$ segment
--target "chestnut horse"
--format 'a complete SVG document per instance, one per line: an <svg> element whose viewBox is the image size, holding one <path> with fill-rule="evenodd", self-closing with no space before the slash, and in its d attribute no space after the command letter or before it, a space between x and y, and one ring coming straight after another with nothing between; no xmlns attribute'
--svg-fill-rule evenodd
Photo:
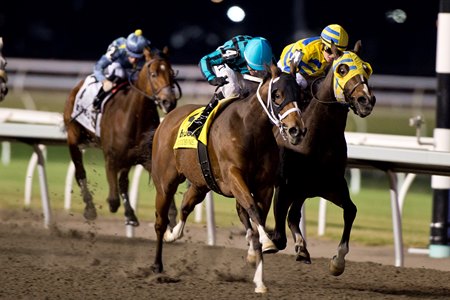
<svg viewBox="0 0 450 300"><path fill-rule="evenodd" d="M345 256L349 250L349 242L352 225L357 213L357 209L350 197L345 175L347 156L347 146L344 134L349 108L357 115L362 118L368 116L373 110L376 100L368 84L368 79L372 72L371 65L359 59L358 54L361 44L358 40L353 51L340 52L333 46L332 51L337 56L326 76L320 84L317 91L311 91L313 96L306 108L302 108L307 131L303 140L297 147L281 147L281 179L275 193L274 204L275 227L272 237L273 241L279 249L284 249L286 245L285 219L288 213L287 222L294 238L297 261L311 263L310 256L307 250L305 241L299 227L301 215L301 208L306 198L317 197L325 198L343 209L344 228L337 252L330 263L330 273L337 276L343 273L345 268Z"/></svg>
<svg viewBox="0 0 450 300"><path fill-rule="evenodd" d="M159 106L165 114L176 107L181 91L175 79L175 74L167 57L167 47L163 52L146 52L146 63L139 72L137 82L129 82L129 86L120 90L106 103L100 124L101 132L101 137L99 138L71 117L76 95L83 83L83 80L72 90L67 100L64 111L64 120L67 132L67 141L71 157L75 167L75 177L78 184L85 204L84 217L88 220L94 220L97 215L91 192L89 191L81 148L87 146L101 147L104 155L107 179L109 186L109 194L107 200L111 212L116 212L120 206L120 195L124 204L126 224L138 227L139 223L134 211L130 204L128 192L129 182L128 174L132 166L140 164L148 171L150 171L151 149L150 132L156 129L160 122L157 107ZM178 96L175 92L175 85L178 89Z"/></svg>
<svg viewBox="0 0 450 300"><path fill-rule="evenodd" d="M5 58L3 57L2 52L3 44L3 40L0 36L0 102L3 101L8 92L7 84L8 76L7 78L6 68L7 62Z"/></svg>
<svg viewBox="0 0 450 300"><path fill-rule="evenodd" d="M292 74L282 73L276 66L272 66L268 76L259 84L258 89L246 98L234 101L221 112L211 125L207 145L212 175L219 190L214 190L228 197L235 197L238 207L243 208L251 219L254 230L246 238L251 239L256 257L255 291L261 293L267 290L263 282L263 262L262 253L269 253L278 251L266 233L265 223L272 200L279 159L279 149L272 129L275 123L283 136L292 144L298 144L302 137L303 124L298 106L299 90ZM196 149L173 149L180 125L189 114L199 107L198 105L187 105L175 109L166 116L154 134L152 152L152 177L156 190L156 212L155 229L157 237L157 247L156 256L152 268L154 272L159 273L163 271L162 253L163 241L170 242L182 237L186 221L196 204L202 202L210 188L202 172ZM180 221L171 231L168 227L168 211L178 186L187 179L191 183L184 195L180 211Z"/></svg>

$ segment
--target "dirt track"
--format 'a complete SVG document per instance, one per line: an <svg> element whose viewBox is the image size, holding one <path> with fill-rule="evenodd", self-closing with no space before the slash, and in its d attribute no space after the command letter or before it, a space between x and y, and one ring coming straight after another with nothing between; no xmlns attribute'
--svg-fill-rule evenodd
<svg viewBox="0 0 450 300"><path fill-rule="evenodd" d="M310 266L296 262L293 255L282 252L265 256L265 282L270 291L265 295L255 294L252 280L254 271L245 261L246 254L244 238L240 229L219 229L217 233L218 246L205 246L205 229L195 224L187 224L185 238L175 243L164 245L165 272L160 275L150 274L147 270L153 261L155 244L153 229L147 224L142 224L135 239L124 238L124 227L120 221L103 219L91 224L84 223L79 217L71 215L59 216L57 225L48 230L43 228L40 216L29 212L7 214L3 212L0 217L0 263L2 271L0 277L0 299L450 299L450 259L433 260L446 271L423 268L397 268L391 265L369 262L358 262L354 260L367 260L371 257L357 257L355 253L362 252L357 246L351 249L344 274L336 278L328 274L328 258L317 257L318 242L309 249L314 260ZM333 252L337 244L333 245L328 251ZM147 234L148 238L138 237Z"/></svg>

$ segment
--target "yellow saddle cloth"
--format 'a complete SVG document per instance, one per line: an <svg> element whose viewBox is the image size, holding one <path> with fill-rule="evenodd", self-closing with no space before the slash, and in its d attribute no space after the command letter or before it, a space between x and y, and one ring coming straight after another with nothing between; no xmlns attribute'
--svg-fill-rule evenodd
<svg viewBox="0 0 450 300"><path fill-rule="evenodd" d="M207 119L202 127L198 140L192 135L188 135L188 128L194 120L196 120L205 108L205 107L198 108L192 112L185 118L180 126L177 134L177 138L174 145L173 149L184 148L197 148L198 141L202 142L205 146L207 143L207 135L211 124L214 118L217 113L224 105L232 100L239 98L237 97L229 97L219 101L217 106L212 110Z"/></svg>

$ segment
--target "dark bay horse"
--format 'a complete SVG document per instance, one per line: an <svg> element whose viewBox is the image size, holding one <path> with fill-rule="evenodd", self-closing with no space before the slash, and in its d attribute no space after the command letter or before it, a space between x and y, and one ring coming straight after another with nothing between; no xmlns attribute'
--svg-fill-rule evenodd
<svg viewBox="0 0 450 300"><path fill-rule="evenodd" d="M3 40L0 36L0 102L3 101L8 92L7 82L8 80L6 69L7 62L5 58L3 57L2 52L3 44Z"/></svg>
<svg viewBox="0 0 450 300"><path fill-rule="evenodd" d="M156 129L160 122L157 108L158 106L166 113L175 108L181 92L175 78L175 74L167 57L167 48L163 52L146 52L146 63L140 71L136 82L130 82L130 86L120 90L106 103L101 121L101 137L99 138L92 132L87 130L71 116L76 95L83 83L82 80L71 92L66 103L64 113L64 120L67 132L67 141L71 157L75 167L75 178L80 187L85 207L84 215L87 220L94 220L97 215L91 192L89 191L81 148L87 146L99 147L103 150L107 179L109 186L109 194L107 200L111 212L116 212L120 206L120 195L123 200L125 210L126 224L138 227L139 223L134 211L130 204L128 194L129 180L128 175L131 167L140 163L148 171L150 171L151 149L150 132ZM177 86L179 94L174 90Z"/></svg>
<svg viewBox="0 0 450 300"><path fill-rule="evenodd" d="M342 237L337 250L337 255L330 261L330 273L337 276L343 273L345 268L345 256L349 250L349 241L352 225L357 213L357 209L350 197L345 175L347 156L347 146L344 134L349 109L362 118L368 116L373 110L376 100L368 84L368 80L372 72L371 65L359 59L358 54L361 44L358 40L353 51L339 52L335 46L332 50L337 56L325 78L320 84L317 91L312 91L313 96L306 108L302 108L307 131L304 138L300 144L294 147L282 147L281 152L281 179L275 193L274 203L275 229L271 238L279 249L284 249L286 245L285 219L288 213L287 222L294 238L297 260L307 263L311 263L310 256L307 250L305 241L299 227L301 215L301 208L306 198L317 197L325 198L343 209L344 227Z"/></svg>
<svg viewBox="0 0 450 300"><path fill-rule="evenodd" d="M282 73L276 66L272 66L269 75L260 84L256 91L244 99L236 100L220 113L211 125L207 146L210 160L212 176L220 190L216 191L227 197L235 197L238 209L244 209L250 218L253 226L247 234L247 238L252 240L253 250L256 254L255 291L259 293L267 292L263 280L263 264L262 253L269 253L278 251L266 233L265 223L272 200L279 159L279 151L272 128L276 127L286 139L285 143L298 144L302 136L303 124L297 104L299 93L294 77L290 74ZM210 189L202 173L196 149L173 149L180 125L189 114L199 107L198 105L187 105L177 108L168 114L156 130L153 140L152 155L152 177L156 190L156 212L155 229L157 237L157 251L152 270L157 273L163 272L162 252L163 241L168 242L181 238L186 221L195 206L203 200ZM178 186L188 178L191 184L184 195L180 210L180 221L171 231L168 227L168 210Z"/></svg>

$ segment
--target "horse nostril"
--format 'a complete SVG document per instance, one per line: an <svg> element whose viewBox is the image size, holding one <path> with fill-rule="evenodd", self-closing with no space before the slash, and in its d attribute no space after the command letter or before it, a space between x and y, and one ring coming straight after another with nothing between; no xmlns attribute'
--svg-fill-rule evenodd
<svg viewBox="0 0 450 300"><path fill-rule="evenodd" d="M298 137L300 133L300 128L299 130L298 126L293 127L289 128L288 132L290 136L294 137Z"/></svg>
<svg viewBox="0 0 450 300"><path fill-rule="evenodd" d="M360 104L365 105L368 103L368 99L364 96L361 96L357 98L357 102Z"/></svg>

